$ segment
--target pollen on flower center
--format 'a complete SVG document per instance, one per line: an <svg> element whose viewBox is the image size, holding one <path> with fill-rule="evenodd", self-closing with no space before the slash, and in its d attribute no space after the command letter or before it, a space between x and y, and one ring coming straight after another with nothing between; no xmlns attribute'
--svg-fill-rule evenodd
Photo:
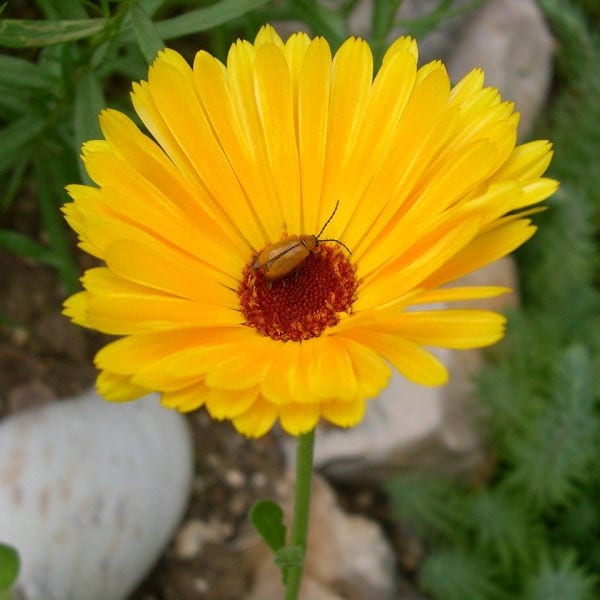
<svg viewBox="0 0 600 600"><path fill-rule="evenodd" d="M276 340L289 341L300 341L319 336L325 328L335 325L339 320L339 313L345 312L350 313L359 283L355 275L355 268L342 250L321 243L301 264L284 277L270 282L261 270L253 267L254 257L246 266L243 273L243 278L238 290L241 309L246 321L246 325L253 327L261 334Z"/></svg>

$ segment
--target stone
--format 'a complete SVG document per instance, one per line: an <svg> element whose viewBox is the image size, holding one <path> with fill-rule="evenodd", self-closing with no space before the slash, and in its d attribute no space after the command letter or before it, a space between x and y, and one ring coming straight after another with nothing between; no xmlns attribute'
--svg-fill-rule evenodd
<svg viewBox="0 0 600 600"><path fill-rule="evenodd" d="M206 522L199 519L191 519L182 526L175 539L175 552L178 557L185 560L191 559L199 555L202 549L207 542L221 542L223 539L220 523L214 522Z"/></svg>
<svg viewBox="0 0 600 600"><path fill-rule="evenodd" d="M0 540L17 548L21 558L21 571L14 590L17 596L33 600L56 598L63 600L121 600L126 598L145 576L164 550L183 514L191 490L193 458L190 433L184 418L177 413L162 408L155 396L124 404L107 403L91 391L81 397L25 411L6 418L0 425Z"/></svg>
<svg viewBox="0 0 600 600"><path fill-rule="evenodd" d="M421 469L447 473L468 478L476 475L488 463L484 442L478 422L480 408L476 399L473 378L484 364L482 350L456 351L445 349L436 349L432 352L446 365L450 373L448 385L434 388L414 384L395 372L388 386L377 398L369 402L364 420L355 428L345 429L323 426L318 429L315 446L315 467L333 480L343 482L382 483L402 470ZM507 257L463 278L457 285L500 285L516 290L517 278L513 260ZM453 303L452 307L478 308L502 312L517 305L519 295L514 292L495 298L459 303ZM286 438L283 443L288 464L294 465L295 441Z"/></svg>
<svg viewBox="0 0 600 600"><path fill-rule="evenodd" d="M485 3L470 15L447 59L447 67L453 81L457 81L474 67L482 67L486 75L486 84L500 89L503 98L515 102L516 108L521 115L519 130L520 138L526 137L531 130L535 120L547 97L551 81L554 42L536 0L493 0Z"/></svg>
<svg viewBox="0 0 600 600"><path fill-rule="evenodd" d="M390 600L395 597L394 555L378 525L364 517L346 514L338 505L333 491L324 479L314 475L313 480L307 556L299 600ZM250 594L243 600L267 600L284 597L279 569L275 564L272 555L264 543L258 539L251 550L255 562L254 579ZM286 490L280 499L287 515L291 514L291 500L293 489L293 475L288 475L286 479Z"/></svg>

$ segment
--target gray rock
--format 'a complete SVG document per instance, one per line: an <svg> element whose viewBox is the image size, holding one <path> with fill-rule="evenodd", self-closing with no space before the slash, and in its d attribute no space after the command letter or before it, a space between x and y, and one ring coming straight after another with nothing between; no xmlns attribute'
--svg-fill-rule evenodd
<svg viewBox="0 0 600 600"><path fill-rule="evenodd" d="M183 416L160 407L155 396L127 404L110 404L90 391L82 397L23 412L5 419L0 425L0 540L17 547L21 558L21 570L15 590L28 600L120 600L126 598L147 573L170 540L186 506L192 479L192 451L189 431Z"/></svg>

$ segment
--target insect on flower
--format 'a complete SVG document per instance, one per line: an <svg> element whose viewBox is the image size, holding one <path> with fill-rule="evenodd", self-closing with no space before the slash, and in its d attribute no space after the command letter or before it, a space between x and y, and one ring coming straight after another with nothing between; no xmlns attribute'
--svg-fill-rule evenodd
<svg viewBox="0 0 600 600"><path fill-rule="evenodd" d="M352 254L349 248L342 242L336 239L320 239L321 235L336 213L339 204L339 200L328 218L317 235L292 235L280 241L266 246L257 256L252 266L255 270L260 270L268 281L276 281L288 275L295 269L323 242L334 242L339 244Z"/></svg>

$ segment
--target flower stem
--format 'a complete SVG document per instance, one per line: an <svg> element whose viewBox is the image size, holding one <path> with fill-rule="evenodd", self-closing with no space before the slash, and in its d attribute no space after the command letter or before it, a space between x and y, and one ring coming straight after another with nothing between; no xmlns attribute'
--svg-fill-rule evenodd
<svg viewBox="0 0 600 600"><path fill-rule="evenodd" d="M299 436L297 444L296 465L296 475L293 520L290 541L290 545L302 548L302 564L289 568L286 586L285 600L297 600L299 592L303 569L303 564L306 553L311 486L313 466L313 450L315 433L314 429L308 433Z"/></svg>

